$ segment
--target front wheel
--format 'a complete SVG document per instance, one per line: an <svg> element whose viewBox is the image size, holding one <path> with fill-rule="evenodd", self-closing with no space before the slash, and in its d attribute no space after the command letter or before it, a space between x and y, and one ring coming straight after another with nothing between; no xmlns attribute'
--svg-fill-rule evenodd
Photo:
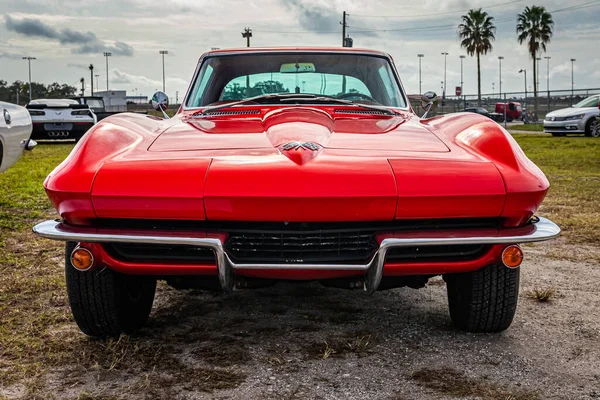
<svg viewBox="0 0 600 400"><path fill-rule="evenodd" d="M70 255L77 243L67 242L65 249L65 268L66 282L70 306L75 320L81 331L90 336L99 337L115 337L123 333L131 333L139 329L147 322L153 303L156 286L156 279L152 277L126 275L118 273L108 268L100 266L88 271L79 271L71 265Z"/></svg>
<svg viewBox="0 0 600 400"><path fill-rule="evenodd" d="M503 331L510 326L515 315L518 298L520 268L510 269L499 263L495 263L473 272L446 275L449 310L452 321L457 328L469 332L480 332L487 333Z"/></svg>
<svg viewBox="0 0 600 400"><path fill-rule="evenodd" d="M600 123L599 123L597 118L593 118L586 124L585 135L591 137L596 137L596 138L600 137Z"/></svg>

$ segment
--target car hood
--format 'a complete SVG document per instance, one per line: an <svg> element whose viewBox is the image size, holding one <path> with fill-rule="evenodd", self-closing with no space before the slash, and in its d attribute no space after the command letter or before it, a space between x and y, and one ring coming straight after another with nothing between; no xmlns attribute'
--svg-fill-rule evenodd
<svg viewBox="0 0 600 400"><path fill-rule="evenodd" d="M325 149L388 150L428 152L448 152L449 148L417 119L409 116L365 115L355 114L356 110L338 110L332 114L316 108L299 107L280 109L262 114L257 110L244 110L244 115L224 115L201 117L183 117L160 135L148 149L155 152L168 151L279 148L291 142L302 143L314 143Z"/></svg>
<svg viewBox="0 0 600 400"><path fill-rule="evenodd" d="M598 107L589 107L575 108L571 107L571 108L560 109L551 112L546 115L546 118L551 117L564 117L582 114L594 113L598 113Z"/></svg>

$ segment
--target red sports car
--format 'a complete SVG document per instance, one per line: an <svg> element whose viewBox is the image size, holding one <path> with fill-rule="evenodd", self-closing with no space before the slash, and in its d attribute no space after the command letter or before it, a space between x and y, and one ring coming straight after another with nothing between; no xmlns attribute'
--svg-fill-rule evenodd
<svg viewBox="0 0 600 400"><path fill-rule="evenodd" d="M69 155L48 177L43 185L63 220L42 222L33 228L37 235L66 242L65 260L68 295L75 320L85 334L104 337L133 331L143 326L150 314L158 278L175 287L223 291L267 286L281 280L317 280L328 286L373 292L398 287L422 288L432 276L441 275L446 280L451 321L460 329L473 332L496 332L506 329L512 322L517 303L522 252L517 244L555 238L561 230L551 221L533 215L548 190L549 182L502 127L482 115L462 113L423 118L414 114L390 56L382 52L344 48L279 48L211 51L201 57L182 106L173 118L127 113L110 116L89 130ZM153 99L158 109L167 108L167 96L158 92ZM424 96L427 111L435 105L436 95L430 92Z"/></svg>

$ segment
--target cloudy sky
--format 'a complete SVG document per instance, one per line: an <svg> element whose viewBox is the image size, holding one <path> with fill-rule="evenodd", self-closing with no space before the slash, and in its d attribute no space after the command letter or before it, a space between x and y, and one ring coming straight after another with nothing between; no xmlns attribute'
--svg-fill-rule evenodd
<svg viewBox="0 0 600 400"><path fill-rule="evenodd" d="M183 97L199 56L212 47L226 48L246 46L240 32L247 26L253 30L251 46L289 46L300 45L339 46L341 42L341 17L344 10L348 12L349 31L356 47L374 48L391 53L396 63L408 93L419 92L417 54L422 52L423 91L431 89L439 92L444 73L444 57L440 54L447 51L447 79L448 95L460 82L460 48L455 29L468 8L481 7L497 19L497 33L493 51L482 58L482 93L498 91L498 56L503 56L502 73L503 91L523 91L523 75L517 72L524 67L528 73L528 87L532 84L532 65L524 45L517 44L515 29L516 15L527 5L541 5L554 12L555 32L546 55L550 56L550 89L571 89L571 58L575 58L575 88L600 88L600 0L496 0L413 0L327 1L305 0L159 0L0 0L0 68L0 80L27 80L27 65L22 56L37 57L32 63L33 80L45 83L58 82L79 86L79 78L84 77L89 88L89 63L95 64L102 91L106 88L106 69L103 51L113 52L109 64L110 88L149 95L163 85L159 50L166 49L167 93L174 98L176 90ZM464 62L464 89L466 93L476 93L476 59L468 56ZM546 90L546 64L544 59L540 76L540 90Z"/></svg>

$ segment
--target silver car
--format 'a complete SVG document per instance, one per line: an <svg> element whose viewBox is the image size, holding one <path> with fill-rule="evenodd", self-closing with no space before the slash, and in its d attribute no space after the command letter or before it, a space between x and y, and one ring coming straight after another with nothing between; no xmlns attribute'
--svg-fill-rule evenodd
<svg viewBox="0 0 600 400"><path fill-rule="evenodd" d="M30 138L32 131L32 122L28 111L23 107L10 103L0 102L0 173L7 169L17 161L22 154L24 150L30 150L37 144Z"/></svg>
<svg viewBox="0 0 600 400"><path fill-rule="evenodd" d="M600 115L600 95L595 95L587 98L572 107L553 111L547 114L543 122L545 132L550 133L554 136L563 136L567 134L584 134L587 136L600 137L600 125L596 117Z"/></svg>

